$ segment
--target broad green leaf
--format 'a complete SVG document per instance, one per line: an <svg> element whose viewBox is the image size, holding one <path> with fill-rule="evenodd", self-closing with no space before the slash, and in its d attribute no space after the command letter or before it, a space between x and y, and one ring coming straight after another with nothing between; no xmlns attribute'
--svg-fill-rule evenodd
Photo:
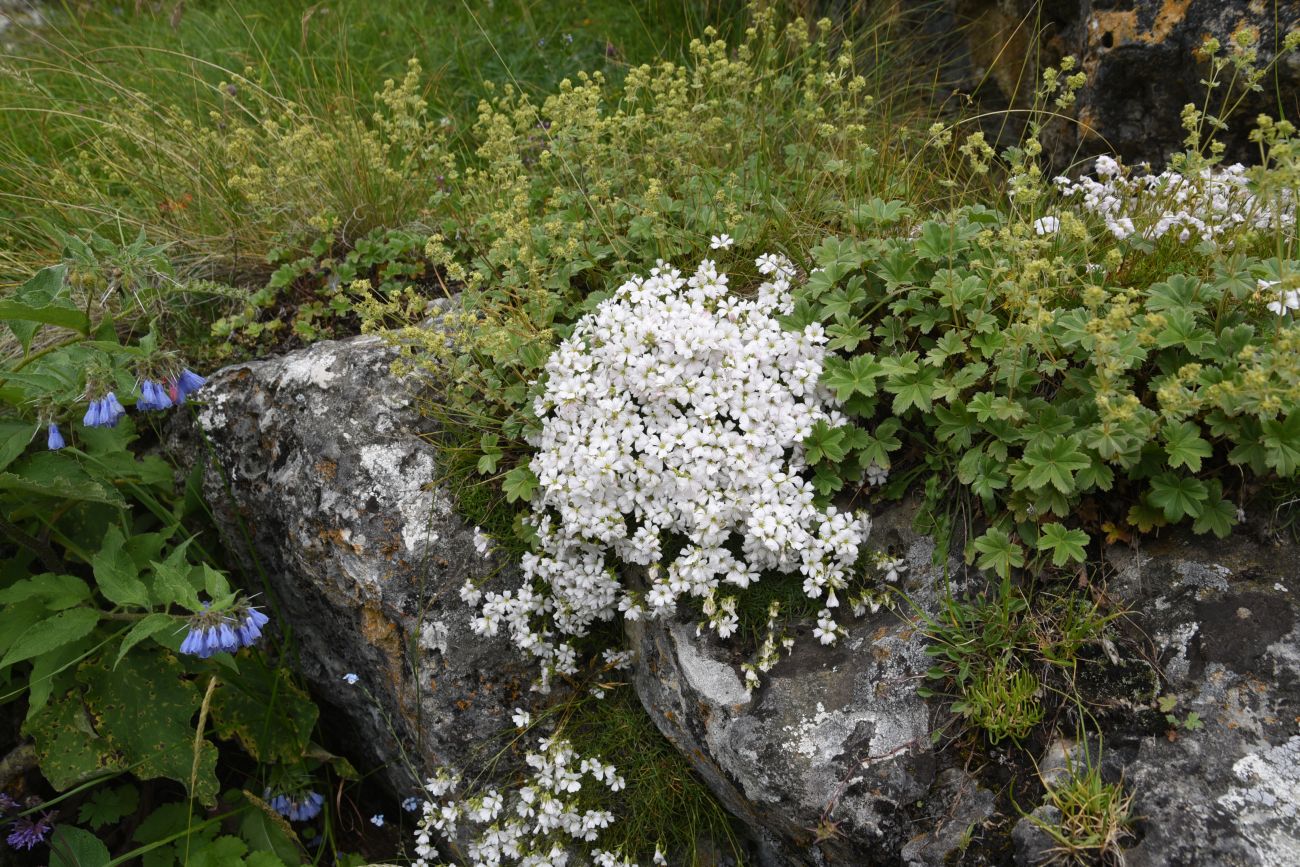
<svg viewBox="0 0 1300 867"><path fill-rule="evenodd" d="M1204 503L1208 495L1208 489L1204 483L1194 478L1166 471L1152 479L1149 497L1152 504L1161 509L1166 519L1170 521L1177 521L1187 516L1196 518L1201 515Z"/></svg>
<svg viewBox="0 0 1300 867"><path fill-rule="evenodd" d="M1028 446L1022 459L1029 470L1017 479L1016 486L1018 490L1026 487L1037 490L1050 483L1063 494L1070 494L1074 488L1073 473L1088 467L1091 461L1080 449L1077 437L1054 436Z"/></svg>
<svg viewBox="0 0 1300 867"><path fill-rule="evenodd" d="M66 265L61 264L42 269L3 302L20 306L14 310L21 313L29 310L47 308L58 299L57 306L74 310L66 300L61 297L67 269ZM26 353L33 337L39 327L39 321L25 315L15 316L0 315L0 319L4 319Z"/></svg>
<svg viewBox="0 0 1300 867"><path fill-rule="evenodd" d="M10 493L22 496L36 496L104 503L121 507L126 503L116 490L91 477L74 458L58 452L41 452L16 462L10 472L0 472L0 493Z"/></svg>
<svg viewBox="0 0 1300 867"><path fill-rule="evenodd" d="M84 334L89 331L89 321L82 311L72 308L56 305L34 306L6 299L0 299L0 320L10 322L19 321L54 325L76 330Z"/></svg>
<svg viewBox="0 0 1300 867"><path fill-rule="evenodd" d="M1173 467L1186 467L1193 472L1200 472L1203 459L1212 456L1212 446L1200 436L1200 428L1192 422L1185 421L1177 423L1169 422L1164 427L1162 433L1166 443L1166 451L1169 457L1169 465Z"/></svg>
<svg viewBox="0 0 1300 867"><path fill-rule="evenodd" d="M0 669L48 652L77 640L90 633L99 621L100 612L90 608L79 607L62 611L31 626L18 637L0 662Z"/></svg>
<svg viewBox="0 0 1300 867"><path fill-rule="evenodd" d="M509 502L521 501L526 502L530 500L538 484L537 478L526 464L521 464L506 474L503 484L503 489Z"/></svg>
<svg viewBox="0 0 1300 867"><path fill-rule="evenodd" d="M33 422L9 421L0 421L0 469L4 469L21 454L36 435L39 426Z"/></svg>
<svg viewBox="0 0 1300 867"><path fill-rule="evenodd" d="M150 602L148 589L138 576L138 570L132 558L123 548L125 540L119 526L113 525L106 534L99 552L92 557L92 566L99 591L114 605L126 606L149 607Z"/></svg>
<svg viewBox="0 0 1300 867"><path fill-rule="evenodd" d="M183 624L176 617L163 613L156 612L148 615L135 623L123 638L119 650L114 666L120 663L129 650L146 639L168 628L179 629Z"/></svg>
<svg viewBox="0 0 1300 867"><path fill-rule="evenodd" d="M184 557L184 545L162 562L152 562L152 596L157 603L164 606L171 605L179 605L192 612L198 612L202 608L195 583L191 579L192 569Z"/></svg>
<svg viewBox="0 0 1300 867"><path fill-rule="evenodd" d="M174 655L160 648L156 652L129 654L113 669L104 657L81 664L76 677L83 688L72 691L26 723L24 730L34 738L43 773L56 788L64 789L105 770L131 770L139 779L168 778L188 787L195 760L193 719L201 700L199 685L189 679ZM194 797L208 806L215 803L218 786L215 775L216 749L209 741L201 741Z"/></svg>
<svg viewBox="0 0 1300 867"><path fill-rule="evenodd" d="M1007 578L1013 568L1018 568L1024 565L1024 557L1023 550L1019 544L1011 540L1006 532L998 528L991 528L974 541L974 549L981 553L977 565L982 569L993 569L1000 577Z"/></svg>
<svg viewBox="0 0 1300 867"><path fill-rule="evenodd" d="M50 856L49 867L105 867L111 860L107 847L93 834L83 829L59 822L49 843Z"/></svg>
<svg viewBox="0 0 1300 867"><path fill-rule="evenodd" d="M1037 548L1041 551L1050 551L1052 555L1052 562L1054 566L1060 567L1071 561L1082 563L1086 558L1085 548L1089 540L1088 534L1078 529L1068 529L1058 522L1049 522L1040 527L1041 534L1037 542Z"/></svg>
<svg viewBox="0 0 1300 867"><path fill-rule="evenodd" d="M1300 410L1295 410L1289 414L1285 420L1268 420L1261 423L1262 435L1260 441L1264 451L1266 465L1277 471L1281 476L1287 477L1295 474L1300 465Z"/></svg>
<svg viewBox="0 0 1300 867"><path fill-rule="evenodd" d="M0 605L10 605L29 599L41 599L49 610L56 611L73 607L89 599L91 594L89 586L81 579L74 576L51 573L44 573L27 579L23 579L0 591Z"/></svg>
<svg viewBox="0 0 1300 867"><path fill-rule="evenodd" d="M270 668L259 664L245 664L238 675L225 675L213 696L211 712L216 734L223 739L236 739L254 760L267 763L293 765L303 761L318 717L318 708L307 694L294 685L287 670Z"/></svg>

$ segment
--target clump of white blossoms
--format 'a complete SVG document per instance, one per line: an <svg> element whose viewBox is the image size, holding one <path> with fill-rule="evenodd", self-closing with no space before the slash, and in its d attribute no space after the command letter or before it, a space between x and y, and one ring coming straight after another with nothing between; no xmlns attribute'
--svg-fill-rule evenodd
<svg viewBox="0 0 1300 867"><path fill-rule="evenodd" d="M1110 232L1120 240L1136 235L1147 240L1156 240L1173 233L1182 243L1194 239L1216 243L1223 234L1238 228L1265 230L1292 230L1296 224L1296 201L1293 193L1284 192L1278 201L1263 200L1253 192L1246 168L1239 163L1221 168L1207 168L1189 176L1169 169L1158 174L1130 172L1111 156L1097 157L1095 179L1085 176L1074 182L1065 176L1054 179L1063 195L1078 199L1084 210L1102 218Z"/></svg>
<svg viewBox="0 0 1300 867"><path fill-rule="evenodd" d="M616 793L626 785L613 766L577 754L568 741L560 738L541 738L538 751L527 753L525 760L532 773L515 789L505 792L492 788L472 797L456 797L461 778L445 772L427 781L425 788L431 797L423 802L421 819L417 822L414 867L442 867L433 838L436 833L455 840L461 823L474 827L462 862L474 867L499 867L504 864L516 864L522 867L566 867L579 843L594 843L615 818L608 811L584 809L577 802L584 785L598 784ZM596 848L589 851L591 863L613 867L636 867L619 853ZM655 864L663 863L657 852Z"/></svg>
<svg viewBox="0 0 1300 867"><path fill-rule="evenodd" d="M633 277L580 322L547 362L545 385L534 406L542 425L530 467L538 480L530 517L538 538L536 550L523 559L524 582L517 590L485 594L475 629L492 635L505 623L516 642L543 661L543 689L554 673L574 673L577 653L562 637L583 634L597 620L668 616L683 597L698 597L710 627L724 638L737 629L736 598L723 590L744 590L767 571L801 575L806 596L823 601L816 637L830 643L840 630L832 618L870 528L866 515L815 506L815 491L806 476L802 442L818 421L842 424L831 394L819 385L827 339L819 323L797 332L784 331L776 317L792 310L791 285L795 269L785 257L765 255L755 263L766 279L749 299L728 293L728 278L706 259L689 278L662 263L646 277ZM624 585L616 568L618 562L646 567L647 585L642 591Z"/></svg>

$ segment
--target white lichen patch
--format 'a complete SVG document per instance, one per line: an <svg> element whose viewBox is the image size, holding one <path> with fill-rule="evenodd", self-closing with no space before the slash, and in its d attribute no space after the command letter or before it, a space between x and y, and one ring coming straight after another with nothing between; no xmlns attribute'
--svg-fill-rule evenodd
<svg viewBox="0 0 1300 867"><path fill-rule="evenodd" d="M367 445L362 447L360 458L361 467L375 483L372 494L384 503L391 503L400 520L402 541L408 553L414 553L422 546L433 544L439 536L432 528L432 518L442 513L441 504L428 488L435 479L436 466L430 454L398 445ZM363 500L368 494L362 490L357 497Z"/></svg>
<svg viewBox="0 0 1300 867"><path fill-rule="evenodd" d="M1243 757L1234 764L1233 771L1239 782L1218 799L1218 803L1235 816L1243 835L1258 847L1261 864L1300 864L1300 805L1295 794L1300 791L1300 736L1292 736L1286 742Z"/></svg>
<svg viewBox="0 0 1300 867"><path fill-rule="evenodd" d="M1219 564L1211 564L1188 561L1179 561L1174 564L1173 568L1181 577L1180 585L1190 585L1196 587L1199 591L1227 592L1230 587L1228 579L1232 574L1230 569Z"/></svg>
<svg viewBox="0 0 1300 867"><path fill-rule="evenodd" d="M418 641L420 648L429 651L435 651L445 655L449 646L449 629L446 623L440 620L423 623L420 628L420 633Z"/></svg>
<svg viewBox="0 0 1300 867"><path fill-rule="evenodd" d="M680 625L675 625L672 630L677 653L677 660L683 675L690 687L717 706L735 708L748 706L751 698L740 676L732 666L710 657L700 650L688 629Z"/></svg>
<svg viewBox="0 0 1300 867"><path fill-rule="evenodd" d="M286 357L279 379L282 385L311 385L323 390L327 389L339 377L332 369L337 356L330 350L320 350L301 354L296 354Z"/></svg>
<svg viewBox="0 0 1300 867"><path fill-rule="evenodd" d="M1177 683L1187 677L1190 667L1188 651L1191 642L1199 628L1199 624L1193 622L1181 624L1168 633L1159 632L1154 636L1158 646L1174 651L1165 666L1166 673L1171 682Z"/></svg>

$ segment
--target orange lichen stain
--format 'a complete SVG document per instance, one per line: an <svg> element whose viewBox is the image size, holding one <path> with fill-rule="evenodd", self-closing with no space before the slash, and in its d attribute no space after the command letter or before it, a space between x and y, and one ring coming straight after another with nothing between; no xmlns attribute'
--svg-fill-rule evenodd
<svg viewBox="0 0 1300 867"><path fill-rule="evenodd" d="M401 643L396 626L384 616L382 612L372 605L364 605L361 614L361 634L368 643L384 652L391 666L401 658Z"/></svg>
<svg viewBox="0 0 1300 867"><path fill-rule="evenodd" d="M1192 0L1164 0L1157 14L1147 41L1155 43L1163 42L1173 31L1180 24L1185 20L1186 13Z"/></svg>
<svg viewBox="0 0 1300 867"><path fill-rule="evenodd" d="M320 459L315 465L316 470L325 480L332 481L337 477L338 463L328 459Z"/></svg>
<svg viewBox="0 0 1300 867"><path fill-rule="evenodd" d="M1112 11L1097 11L1093 13L1087 29L1089 44L1095 47L1099 44L1107 49L1126 43L1140 42L1148 44L1162 44L1185 19L1191 0L1164 0L1156 14L1149 30L1139 29L1136 10Z"/></svg>
<svg viewBox="0 0 1300 867"><path fill-rule="evenodd" d="M1088 25L1087 31L1089 43L1094 46L1099 44L1104 48L1110 48L1128 42L1135 41L1138 33L1137 14L1133 9L1125 11L1095 11Z"/></svg>
<svg viewBox="0 0 1300 867"><path fill-rule="evenodd" d="M328 528L320 530L320 535L323 540L331 542L337 546L349 550L353 553L360 554L363 548L358 544L349 542L344 538L342 530L338 528Z"/></svg>

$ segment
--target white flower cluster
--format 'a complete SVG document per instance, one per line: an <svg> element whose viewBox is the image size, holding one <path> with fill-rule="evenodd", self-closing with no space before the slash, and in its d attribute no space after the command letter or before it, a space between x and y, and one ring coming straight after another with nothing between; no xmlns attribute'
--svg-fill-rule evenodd
<svg viewBox="0 0 1300 867"><path fill-rule="evenodd" d="M1204 169L1196 175L1189 176L1170 170L1155 174L1131 174L1113 157L1101 156L1096 161L1096 179L1086 176L1075 182L1064 176L1054 179L1064 196L1079 199L1085 210L1102 218L1111 233L1120 240L1136 235L1153 241L1172 233L1183 243L1194 238L1215 243L1224 233L1240 227L1264 230L1290 230L1296 226L1296 200L1293 193L1284 191L1282 201L1270 202L1258 198L1252 190L1244 165L1236 164L1219 169Z"/></svg>
<svg viewBox="0 0 1300 867"><path fill-rule="evenodd" d="M450 795L460 784L460 776L444 773L427 781L425 788L431 797L422 804L422 816L416 826L416 867L441 866L433 839L436 832L454 838L460 822L475 826L475 834L467 848L465 863L472 867L500 867L506 863L525 867L567 867L578 843L592 843L615 819L609 811L581 809L576 801L585 780L618 792L626 785L614 767L598 760L579 757L568 741L558 738L542 738L537 752L529 752L524 759L533 772L518 789L506 794L493 787L476 796L460 799ZM636 867L619 853L596 848L589 853L594 864Z"/></svg>
<svg viewBox="0 0 1300 867"><path fill-rule="evenodd" d="M531 508L539 545L522 563L526 580L518 590L485 594L475 629L490 635L505 623L516 643L543 661L543 689L552 674L576 671L576 653L556 635L582 635L594 621L670 614L683 596L700 598L710 626L724 638L738 626L734 597L718 595L722 585L745 589L766 570L802 575L805 594L824 603L817 637L834 641L833 613L870 528L867 516L816 507L801 444L817 422L843 423L830 394L819 386L826 338L820 325L785 332L775 317L792 309L793 265L783 257L767 254L755 262L767 279L750 299L728 294L727 277L706 259L689 279L662 263L646 278L634 277L581 322L547 362L545 387L534 406L543 426L530 467L540 483ZM649 584L644 593L625 587L606 555L612 552L621 562L647 567Z"/></svg>

